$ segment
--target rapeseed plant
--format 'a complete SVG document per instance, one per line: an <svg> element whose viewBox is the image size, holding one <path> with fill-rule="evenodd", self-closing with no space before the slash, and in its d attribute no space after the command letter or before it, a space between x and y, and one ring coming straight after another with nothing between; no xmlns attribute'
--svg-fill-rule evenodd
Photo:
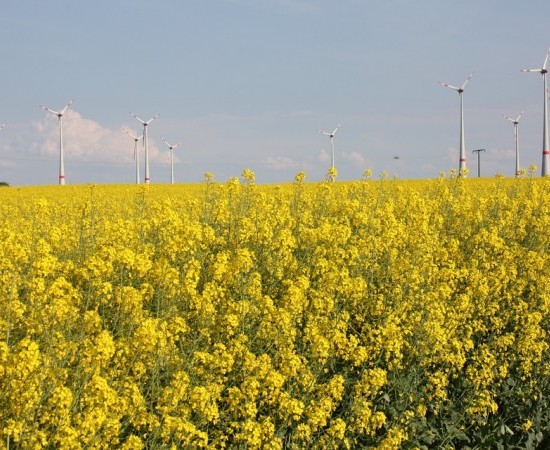
<svg viewBox="0 0 550 450"><path fill-rule="evenodd" d="M374 180L367 169L361 182L306 184L304 171L297 174L293 183L279 186L258 186L254 172L246 170L222 184L209 172L200 186L77 186L5 189L0 196L0 448L362 448L534 447L550 436L550 320L549 241L550 211L546 197L549 180L520 176L514 179L468 179L455 171L427 181ZM337 170L326 174L334 182Z"/></svg>

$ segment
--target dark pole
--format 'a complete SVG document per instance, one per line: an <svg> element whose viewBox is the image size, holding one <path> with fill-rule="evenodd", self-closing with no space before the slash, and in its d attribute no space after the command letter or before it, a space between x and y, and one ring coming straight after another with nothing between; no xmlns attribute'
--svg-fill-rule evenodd
<svg viewBox="0 0 550 450"><path fill-rule="evenodd" d="M476 149L478 150L474 150L473 153L477 153L478 167L478 179L480 176L480 153L487 151L484 149Z"/></svg>

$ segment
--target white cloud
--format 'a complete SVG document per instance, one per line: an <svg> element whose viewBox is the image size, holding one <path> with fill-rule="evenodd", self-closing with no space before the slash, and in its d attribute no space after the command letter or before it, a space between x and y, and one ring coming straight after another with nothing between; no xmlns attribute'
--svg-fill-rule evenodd
<svg viewBox="0 0 550 450"><path fill-rule="evenodd" d="M280 156L276 156L274 157L268 157L265 161L264 159L264 164L269 167L275 169L288 169L295 168L299 167L299 163L288 157Z"/></svg>
<svg viewBox="0 0 550 450"><path fill-rule="evenodd" d="M63 118L64 152L68 160L93 161L124 163L132 161L134 145L133 139L122 131L133 127L125 126L117 130L112 130L90 119L83 118L81 114L69 108ZM40 121L32 122L32 128L36 135L36 146L32 146L42 155L53 156L59 154L59 131L57 118L53 116L46 116ZM161 152L153 141L149 138L149 161L163 163L167 161L165 152Z"/></svg>
<svg viewBox="0 0 550 450"><path fill-rule="evenodd" d="M332 161L331 160L331 156L328 151L324 150L321 150L318 156L319 163L320 162L324 162L324 163Z"/></svg>
<svg viewBox="0 0 550 450"><path fill-rule="evenodd" d="M488 148L488 154L492 157L490 158L499 159L503 159L507 160L514 159L515 157L515 150L490 148L489 150Z"/></svg>
<svg viewBox="0 0 550 450"><path fill-rule="evenodd" d="M12 161L1 159L0 160L0 168L7 169L7 168L11 168L16 166L16 164Z"/></svg>
<svg viewBox="0 0 550 450"><path fill-rule="evenodd" d="M342 158L347 161L352 163L353 164L361 166L365 166L369 164L367 160L364 156L357 152L353 151L348 153L346 152L342 153Z"/></svg>

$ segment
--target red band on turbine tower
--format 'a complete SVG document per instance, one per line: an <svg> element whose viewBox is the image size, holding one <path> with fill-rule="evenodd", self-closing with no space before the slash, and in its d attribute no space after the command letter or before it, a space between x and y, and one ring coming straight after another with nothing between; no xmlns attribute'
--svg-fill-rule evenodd
<svg viewBox="0 0 550 450"><path fill-rule="evenodd" d="M63 179L66 177L64 175L60 175L59 178L59 179Z"/></svg>
<svg viewBox="0 0 550 450"><path fill-rule="evenodd" d="M466 162L466 159L464 158L460 158L460 160L458 161L462 162Z"/></svg>
<svg viewBox="0 0 550 450"><path fill-rule="evenodd" d="M550 155L550 150L544 150L543 153L543 155Z"/></svg>

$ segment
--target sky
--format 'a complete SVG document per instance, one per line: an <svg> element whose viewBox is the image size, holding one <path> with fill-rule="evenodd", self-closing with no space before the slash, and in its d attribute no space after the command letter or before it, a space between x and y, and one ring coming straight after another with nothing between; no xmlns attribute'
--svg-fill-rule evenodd
<svg viewBox="0 0 550 450"><path fill-rule="evenodd" d="M145 119L160 114L147 128L151 183L170 183L170 163L167 142L180 145L174 149L174 174L176 183L200 183L208 171L221 183L249 168L255 172L257 183L290 183L298 172L305 171L307 181L323 180L332 160L330 142L319 130L330 131L341 125L333 140L339 181L361 179L366 168L377 178L383 173L403 179L433 178L458 167L460 103L458 93L437 84L441 81L458 86L473 72L463 95L466 151L471 177L478 173L476 149L486 149L481 155L481 176L513 176L515 168L514 126L503 115L515 117L524 110L519 126L521 167L542 166L543 80L539 73L521 73L520 68L540 68L550 46L550 3L546 0L201 0L95 0L91 2L68 0L2 0L0 20L0 123L7 124L0 132L0 179L14 186L58 184L59 144L58 117L39 108L41 104L58 111L73 99L63 118L66 184L135 183L134 141L124 130L141 135L142 127L129 113ZM145 172L142 143L137 147L141 183Z"/></svg>

